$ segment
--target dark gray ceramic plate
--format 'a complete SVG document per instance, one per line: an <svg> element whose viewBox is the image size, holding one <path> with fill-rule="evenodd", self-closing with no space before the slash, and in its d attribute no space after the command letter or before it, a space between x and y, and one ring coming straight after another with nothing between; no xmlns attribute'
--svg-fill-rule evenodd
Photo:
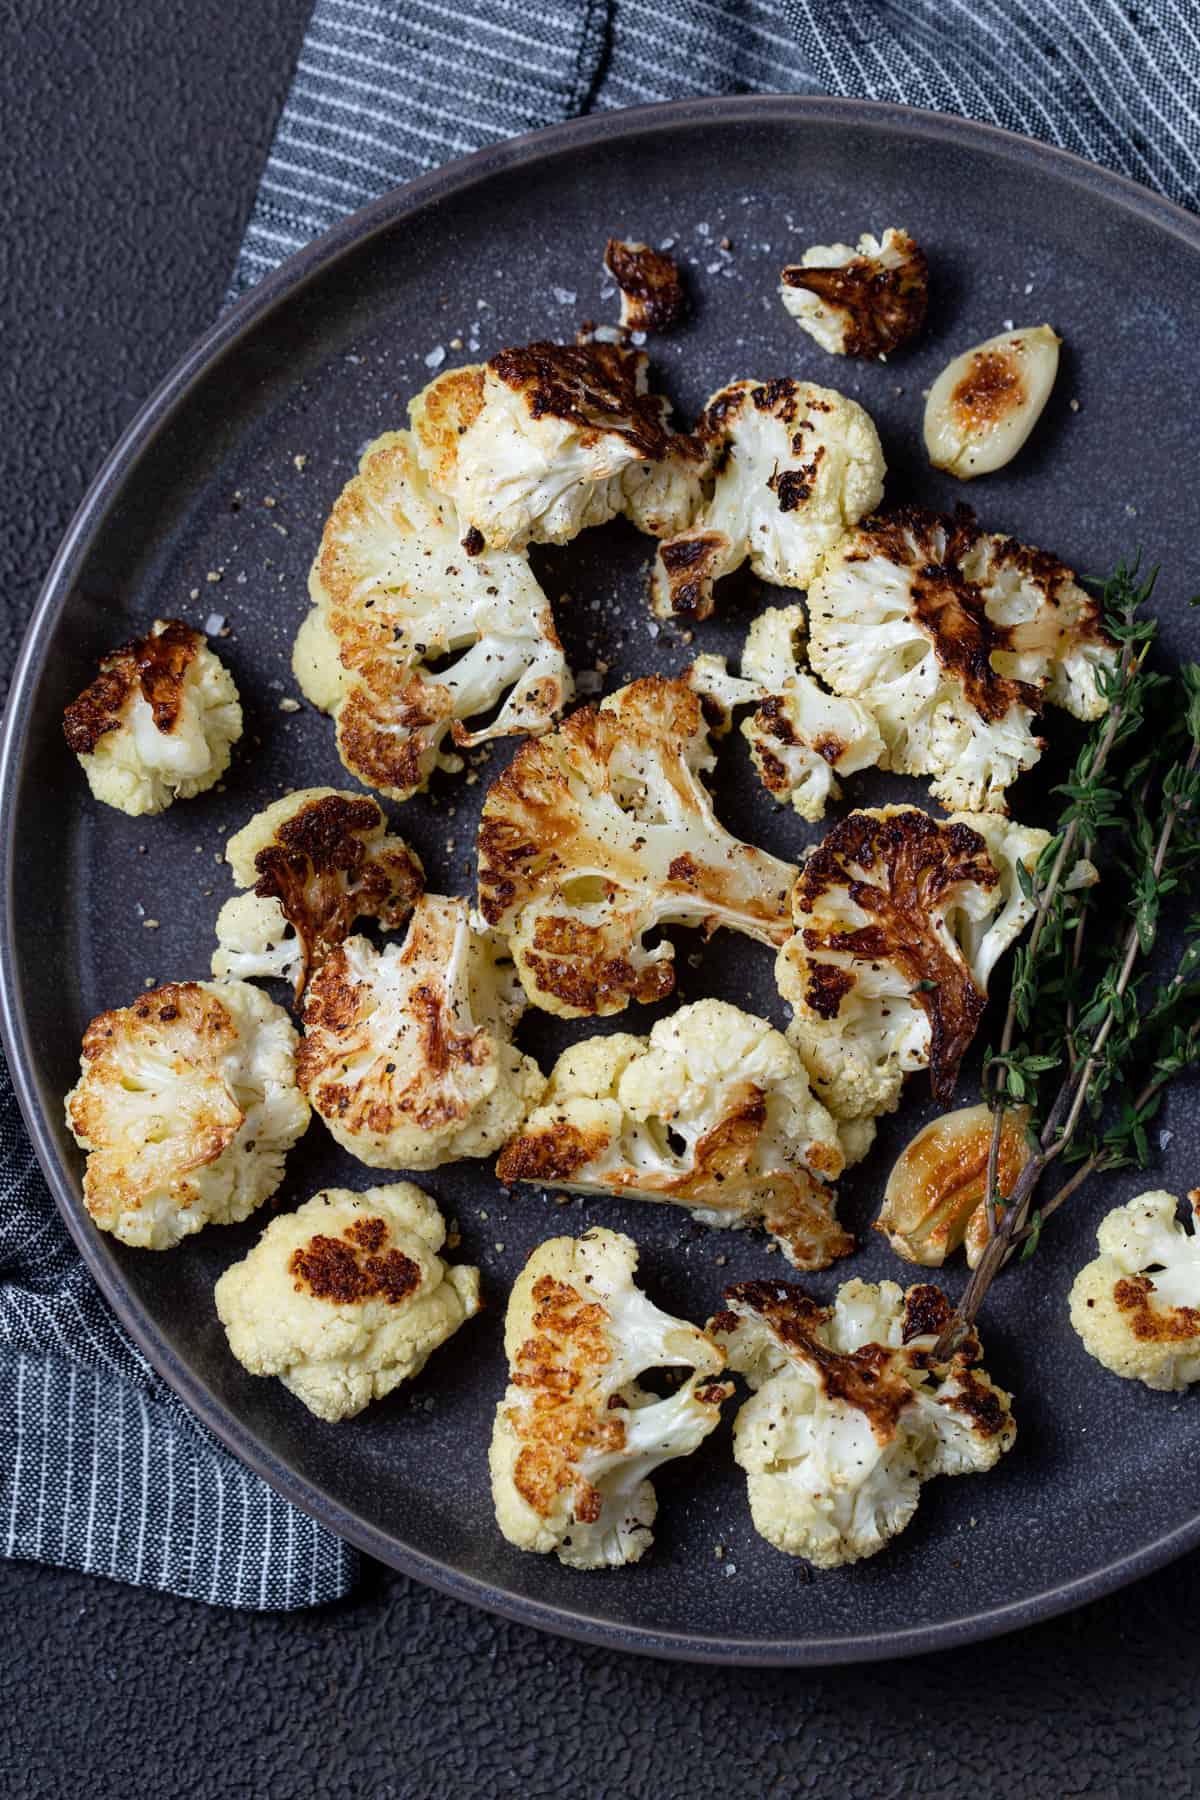
<svg viewBox="0 0 1200 1800"><path fill-rule="evenodd" d="M729 1278L783 1272L761 1240L706 1232L672 1209L599 1201L560 1208L536 1192L503 1193L486 1166L460 1165L421 1179L462 1224L462 1258L480 1262L490 1310L438 1354L416 1387L338 1427L321 1426L273 1382L249 1378L228 1355L210 1298L215 1277L250 1245L262 1223L207 1232L169 1257L132 1253L93 1231L78 1202L79 1158L60 1120L84 1022L156 979L206 975L215 915L230 887L219 857L228 833L284 786L345 781L324 718L282 711L309 561L325 514L367 439L398 422L441 347L451 362L608 316L598 258L610 232L674 241L697 303L687 330L651 346L658 374L687 417L721 380L792 372L850 388L877 418L891 468L890 492L950 505L963 491L927 470L920 448L921 392L950 353L1007 325L1051 320L1067 340L1057 391L1030 447L1010 469L969 491L983 518L1097 573L1139 542L1166 567L1158 597L1168 651L1195 653L1194 408L1189 401L1200 256L1198 223L1141 190L1053 152L960 122L868 104L773 98L688 103L591 119L480 154L378 202L285 266L218 323L134 421L89 494L50 576L15 681L3 753L3 1025L21 1101L51 1187L95 1276L131 1332L179 1393L248 1464L362 1548L450 1592L527 1621L617 1647L715 1660L814 1663L912 1652L1004 1630L1102 1593L1199 1542L1196 1439L1190 1404L1112 1379L1085 1357L1066 1320L1065 1295L1100 1211L1138 1189L1136 1174L1081 1199L1030 1266L1004 1279L986 1318L989 1366L1017 1395L1019 1446L992 1476L930 1485L913 1526L877 1560L816 1578L754 1536L725 1426L694 1461L662 1472L656 1548L637 1569L591 1576L509 1549L493 1526L485 1469L507 1285L536 1241L599 1220L637 1235L646 1286L660 1302L703 1319ZM140 823L93 804L58 728L63 705L88 679L99 653L158 615L216 613L232 628L222 647L246 702L247 728L227 788ZM930 329L915 351L880 367L829 360L788 321L774 294L778 267L806 244L902 223L926 246L935 276ZM649 625L641 594L650 545L617 525L538 559L576 668L610 664L609 687L634 672L682 667L688 651ZM465 891L481 781L397 809L438 890ZM889 1157L929 1109L917 1083L907 1108L844 1190L843 1211L864 1240L860 1256L811 1280L823 1297L851 1272L875 1279L905 1273L867 1227ZM719 991L783 1021L767 952L721 935L693 966L694 940L681 947L681 998ZM735 735L722 752L718 806L744 833L788 856L814 835L755 790ZM370 1184L316 1124L292 1159L281 1204L294 1204L331 1179ZM1163 1123L1174 1134L1148 1184L1193 1186L1196 1109L1193 1096L1174 1098ZM734 652L761 593L734 581L702 647ZM544 1056L571 1035L533 1017L521 1037ZM1027 780L1017 809L1041 816L1046 775Z"/></svg>

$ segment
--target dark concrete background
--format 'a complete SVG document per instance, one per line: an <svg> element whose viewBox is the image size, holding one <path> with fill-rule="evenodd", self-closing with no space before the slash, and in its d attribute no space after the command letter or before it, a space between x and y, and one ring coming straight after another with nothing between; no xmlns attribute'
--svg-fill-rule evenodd
<svg viewBox="0 0 1200 1800"><path fill-rule="evenodd" d="M1082 1612L993 1644L912 1662L812 1675L704 1670L609 1656L502 1623L371 1567L355 1600L319 1613L280 1618L232 1614L55 1570L0 1563L0 1791L19 1800L48 1797L369 1796L629 1795L632 1800L818 1792L833 1796L1185 1796L1200 1792L1200 1651L1196 1641L1200 1556ZM307 0L0 0L0 196L1 390L0 666L7 667L49 559L90 474L131 410L218 307L307 14Z"/></svg>

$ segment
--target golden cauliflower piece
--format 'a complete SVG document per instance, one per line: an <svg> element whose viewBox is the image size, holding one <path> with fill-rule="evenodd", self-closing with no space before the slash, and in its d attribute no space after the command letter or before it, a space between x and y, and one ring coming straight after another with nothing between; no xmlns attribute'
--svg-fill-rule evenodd
<svg viewBox="0 0 1200 1800"><path fill-rule="evenodd" d="M1200 1189L1188 1193L1193 1223L1190 1233L1176 1216L1177 1197L1161 1190L1147 1192L1108 1213L1097 1232L1100 1255L1081 1270L1070 1291L1070 1319L1089 1354L1114 1373L1160 1391L1181 1391L1200 1379Z"/></svg>
<svg viewBox="0 0 1200 1800"><path fill-rule="evenodd" d="M700 1329L659 1311L634 1284L638 1250L627 1236L597 1228L580 1239L554 1238L535 1250L512 1289L504 1332L511 1381L497 1411L490 1452L492 1489L500 1531L517 1548L545 1554L553 1550L564 1564L578 1568L614 1567L637 1562L650 1545L658 1505L649 1477L660 1464L693 1452L719 1421L721 1403L732 1387L717 1381L725 1356ZM641 1387L637 1378L646 1370L680 1366L693 1371L685 1383L661 1399Z"/></svg>
<svg viewBox="0 0 1200 1800"><path fill-rule="evenodd" d="M493 550L519 550L531 542L562 543L623 513L641 530L660 536L685 527L699 503L712 456L704 439L675 433L668 425L669 402L648 391L646 354L603 342L569 346L538 342L500 352L487 364L452 370L437 378L409 407L418 453L435 486L452 500L462 521Z"/></svg>
<svg viewBox="0 0 1200 1800"><path fill-rule="evenodd" d="M254 1248L220 1277L215 1288L216 1309L236 1359L253 1375L275 1376L319 1418L332 1422L351 1417L420 1372L431 1354L479 1310L479 1273L475 1267L446 1265L438 1254L446 1235L437 1204L415 1186L401 1182L357 1193L335 1188L316 1194L294 1213L271 1220Z"/></svg>
<svg viewBox="0 0 1200 1800"><path fill-rule="evenodd" d="M868 233L858 239L857 251L846 244L813 246L805 252L800 263L787 266L781 272L780 296L786 310L815 341L832 354L884 359L918 334L924 322L928 297L928 266L923 252L903 229L887 228L879 239Z"/></svg>
<svg viewBox="0 0 1200 1800"><path fill-rule="evenodd" d="M613 1014L632 1001L663 999L674 987L673 947L665 941L648 950L642 941L649 931L668 922L698 926L708 933L723 925L777 947L788 938L788 900L795 872L790 866L730 836L717 821L701 777L714 760L700 700L685 680L651 677L633 682L596 706L580 709L549 737L524 746L487 794L479 830L479 906L487 923L507 934L521 981L534 1004L566 1017Z"/></svg>
<svg viewBox="0 0 1200 1800"><path fill-rule="evenodd" d="M974 1332L943 1364L931 1359L937 1337L951 1315L950 1303L936 1286L914 1286L904 1293L894 1283L868 1284L856 1279L841 1286L832 1308L819 1305L794 1285L755 1281L734 1284L725 1293L726 1309L710 1321L709 1331L726 1345L731 1369L745 1376L754 1392L736 1416L734 1456L747 1475L753 1525L769 1543L825 1569L842 1566L876 1554L909 1523L918 1505L921 1483L936 1476L978 1473L992 1468L1017 1437L1009 1399L980 1366L982 1351Z"/></svg>
<svg viewBox="0 0 1200 1800"><path fill-rule="evenodd" d="M696 432L715 449L717 471L712 493L686 530L677 533L660 547L652 577L652 605L658 617L708 618L714 607L714 583L749 560L752 571L766 581L793 588L808 588L823 554L882 499L885 464L876 428L861 405L833 390L787 378L762 383L743 379L724 388L711 398Z"/></svg>
<svg viewBox="0 0 1200 1800"><path fill-rule="evenodd" d="M987 1103L952 1111L930 1121L910 1140L892 1167L876 1227L901 1259L923 1266L939 1267L965 1241L968 1266L976 1268L986 1246L988 1234L984 1197L995 1115ZM999 1198L1007 1197L1033 1151L1028 1139L1029 1108L1016 1105L1005 1110L999 1147L996 1191Z"/></svg>
<svg viewBox="0 0 1200 1800"><path fill-rule="evenodd" d="M95 798L132 816L161 813L177 798L189 798L211 789L229 767L231 750L242 734L242 712L234 681L199 632L177 620L156 621L149 635L129 641L102 659L99 676L64 711L64 737L76 754Z"/></svg>
<svg viewBox="0 0 1200 1800"><path fill-rule="evenodd" d="M305 1032L297 1058L299 1083L337 1141L368 1166L394 1169L430 1169L460 1158L489 1156L512 1135L541 1096L545 1083L535 1062L511 1045L511 1031L524 1007L520 989L497 941L470 928L467 901L426 894L416 905L404 942L379 951L363 936L349 937L329 956L308 987L303 1016Z"/></svg>
<svg viewBox="0 0 1200 1800"><path fill-rule="evenodd" d="M387 834L387 818L374 798L321 787L293 791L255 815L228 843L225 854L238 887L250 890L224 903L216 923L218 947L211 960L214 977L273 977L291 981L298 1001L311 974L345 938L358 918L376 918L386 930L402 927L425 886L421 861L401 838Z"/></svg>
<svg viewBox="0 0 1200 1800"><path fill-rule="evenodd" d="M368 446L356 476L343 490L326 524L309 583L313 607L297 636L292 663L301 689L314 705L335 717L338 752L346 768L363 783L402 801L425 787L435 768L456 772L463 764L454 751L506 735L545 731L573 690L548 603L524 556L487 553L484 544L460 525L452 505L435 494L418 462L410 434L392 431ZM490 723L471 725L494 710Z"/></svg>
<svg viewBox="0 0 1200 1800"><path fill-rule="evenodd" d="M795 1010L789 1033L822 1101L837 1118L873 1117L896 1109L905 1073L929 1066L934 1096L945 1104L953 1093L958 1067L982 1016L991 968L1032 916L1033 903L1022 890L1017 865L1032 873L1049 835L991 815L959 815L937 822L919 808L889 807L855 812L834 826L801 869L792 903L797 930L776 961L779 991Z"/></svg>
<svg viewBox="0 0 1200 1800"><path fill-rule="evenodd" d="M1069 569L1047 554L984 532L963 510L950 520L914 507L869 520L844 538L826 557L808 595L810 661L833 692L859 701L873 717L887 745L882 768L932 778L931 793L949 808L1005 810L1005 789L1039 758L1043 744L1033 728L1047 700L1088 721L1107 711L1098 671L1115 667L1117 651L1104 629L1098 604L1077 585Z"/></svg>
<svg viewBox="0 0 1200 1800"><path fill-rule="evenodd" d="M621 1034L590 1038L565 1051L553 1070L543 1101L497 1160L497 1177L506 1184L525 1181L584 1192L626 1194L687 1207L703 1224L725 1227L764 1223L797 1268L819 1269L853 1248L853 1238L836 1222L834 1181L845 1161L836 1123L813 1095L800 1058L785 1037L762 1020L722 1001L708 998L655 1023L648 1039Z"/></svg>
<svg viewBox="0 0 1200 1800"><path fill-rule="evenodd" d="M131 1006L97 1016L83 1035L80 1081L65 1099L67 1125L87 1155L83 1199L96 1224L132 1247L168 1250L209 1223L240 1223L277 1190L287 1152L307 1127L310 1108L296 1085L296 1035L285 1013L258 990L243 982L170 983L139 997Z"/></svg>

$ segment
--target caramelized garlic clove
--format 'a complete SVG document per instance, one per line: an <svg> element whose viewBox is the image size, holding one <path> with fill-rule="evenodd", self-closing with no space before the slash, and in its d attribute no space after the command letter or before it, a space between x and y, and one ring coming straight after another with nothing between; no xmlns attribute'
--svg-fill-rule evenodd
<svg viewBox="0 0 1200 1800"><path fill-rule="evenodd" d="M905 1261L936 1268L966 1239L970 1266L977 1264L988 1234L983 1200L994 1116L986 1103L950 1112L928 1124L910 1141L892 1168L875 1228L887 1236L893 1250ZM1018 1107L1006 1112L998 1165L997 1192L1007 1194L1031 1154L1027 1140L1028 1108Z"/></svg>
<svg viewBox="0 0 1200 1800"><path fill-rule="evenodd" d="M1057 375L1060 339L1047 323L1037 327L1005 332L961 353L948 364L929 391L924 418L925 444L932 464L966 480L995 471L1006 465L1023 446L1043 410Z"/></svg>

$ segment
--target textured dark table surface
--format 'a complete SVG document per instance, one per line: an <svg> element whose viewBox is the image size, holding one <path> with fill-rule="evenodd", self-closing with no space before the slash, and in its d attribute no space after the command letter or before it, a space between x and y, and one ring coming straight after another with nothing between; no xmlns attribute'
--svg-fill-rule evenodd
<svg viewBox="0 0 1200 1800"><path fill-rule="evenodd" d="M699 1795L829 1795L1182 1796L1200 1792L1200 1558L1193 1558L1078 1614L989 1645L913 1662L809 1675L704 1670L613 1657L499 1622L371 1567L355 1600L324 1612L283 1618L238 1615L52 1570L0 1563L0 1790L15 1797L331 1796L626 1795L643 1800ZM309 7L307 0L0 0L0 167L7 228L0 235L3 507L0 511L0 658L7 666L49 559L90 474L136 404L218 306Z"/></svg>

